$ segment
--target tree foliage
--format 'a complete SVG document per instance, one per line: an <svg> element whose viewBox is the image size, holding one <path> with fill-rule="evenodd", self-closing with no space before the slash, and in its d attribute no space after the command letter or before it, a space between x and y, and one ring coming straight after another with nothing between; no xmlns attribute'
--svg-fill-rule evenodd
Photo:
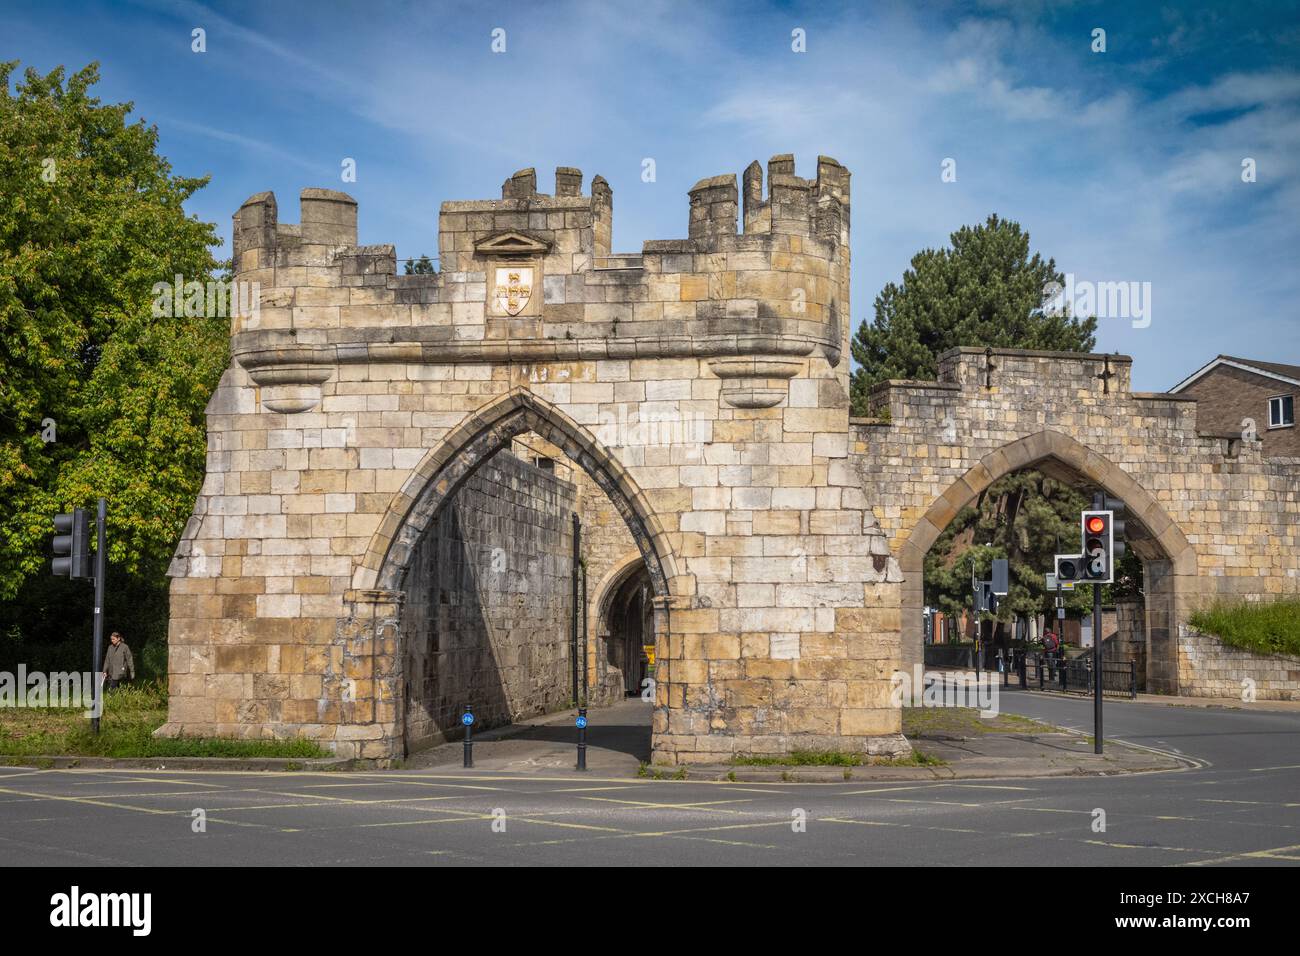
<svg viewBox="0 0 1300 956"><path fill-rule="evenodd" d="M891 379L934 379L940 353L958 346L1018 348L1053 351L1090 351L1095 345L1096 319L1044 309L1048 287L1065 282L1054 261L1030 252L1030 235L1017 223L991 214L982 225L964 226L952 234L949 248L923 250L914 257L900 284L889 282L875 300L875 321L860 325L851 347L859 367L852 382L855 414L870 414L869 392L876 384ZM972 563L977 579L988 580L994 557L1010 560L1010 593L999 602L998 622L1052 613L1052 596L1045 593L1044 574L1052 570L1054 554L1078 551L1080 511L1089 505L1081 491L1031 468L1001 478L982 493L976 503L959 512L933 545L925 560L926 603L952 614L971 606ZM1090 593L1066 594L1066 607L1074 617L1090 609ZM1140 563L1130 560L1120 588L1132 593L1140 587Z"/></svg>
<svg viewBox="0 0 1300 956"><path fill-rule="evenodd" d="M1080 513L1091 501L1074 488L1033 469L1008 474L991 485L975 502L958 513L927 554L925 565L925 591L927 603L953 615L970 606L972 560L979 580L989 579L993 558L1008 558L1010 571L1009 594L999 602L997 615L986 615L1002 623L1051 612L1044 586L1044 574L1052 569L1054 555L1078 549ZM1066 607L1075 615L1087 613L1091 606L1091 594L1083 589L1065 594Z"/></svg>
<svg viewBox="0 0 1300 956"><path fill-rule="evenodd" d="M427 254L421 256L416 259L407 260L405 263L404 272L408 275L431 275L436 274L436 269Z"/></svg>
<svg viewBox="0 0 1300 956"><path fill-rule="evenodd" d="M982 225L964 226L952 234L950 248L926 249L914 256L901 284L889 282L875 299L875 319L869 326L864 320L852 341L852 354L859 367L853 375L854 414L869 414L868 394L873 386L888 379L933 379L937 372L937 355L958 346L997 347L1066 351L1090 351L1095 345L1096 318L1075 318L1067 311L1044 310L1045 290L1052 282L1064 285L1064 275L1057 271L1053 258L1045 260L1036 252L1030 255L1030 235L1017 224L993 214Z"/></svg>
<svg viewBox="0 0 1300 956"><path fill-rule="evenodd" d="M95 64L67 77L62 67L44 76L31 69L11 88L16 63L0 63L0 543L0 599L9 604L36 575L47 575L52 515L108 497L110 557L115 573L134 575L156 593L165 587L164 571L202 480L206 448L204 407L227 362L228 324L220 318L154 318L152 289L157 282L208 281L220 266L211 253L219 243L214 226L186 214L182 205L208 179L173 176L169 162L157 154L157 128L127 120L132 104L103 104L89 93L99 76ZM48 601L48 582L40 582L32 593Z"/></svg>

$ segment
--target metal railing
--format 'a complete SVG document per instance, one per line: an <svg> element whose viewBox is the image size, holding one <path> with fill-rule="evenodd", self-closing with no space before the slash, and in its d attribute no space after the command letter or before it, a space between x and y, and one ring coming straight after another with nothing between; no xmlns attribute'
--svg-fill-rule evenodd
<svg viewBox="0 0 1300 956"><path fill-rule="evenodd" d="M412 274L436 274L439 267L439 256L418 256L396 260L399 270L399 274L411 275ZM433 269L433 273L406 272L406 268L409 263L414 270L414 263L426 262Z"/></svg>
<svg viewBox="0 0 1300 956"><path fill-rule="evenodd" d="M1091 695L1093 691L1093 665L1091 657L1068 660L1055 655L1039 654L1023 654L1016 663L1021 688L1027 689L1053 690ZM1133 661L1102 661L1102 695L1137 698L1136 666Z"/></svg>

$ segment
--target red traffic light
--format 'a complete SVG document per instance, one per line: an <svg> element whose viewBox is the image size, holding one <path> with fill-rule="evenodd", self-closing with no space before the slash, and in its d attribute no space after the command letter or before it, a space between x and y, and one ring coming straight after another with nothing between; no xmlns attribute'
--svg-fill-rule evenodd
<svg viewBox="0 0 1300 956"><path fill-rule="evenodd" d="M1092 534L1098 534L1105 530L1106 525L1105 518L1095 515L1088 518L1086 524L1086 530Z"/></svg>

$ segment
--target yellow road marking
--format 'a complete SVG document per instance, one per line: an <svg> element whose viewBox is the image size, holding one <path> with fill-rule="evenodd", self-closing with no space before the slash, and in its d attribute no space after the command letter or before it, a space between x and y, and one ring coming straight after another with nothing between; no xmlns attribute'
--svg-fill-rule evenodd
<svg viewBox="0 0 1300 956"><path fill-rule="evenodd" d="M605 797L585 797L581 799L597 802L605 802L631 806L641 809L652 809L656 808L671 809L689 809L731 813L736 811L717 806L715 804L740 803L746 803L750 802L749 798L728 800L704 801L677 804L652 802L648 801L622 800Z"/></svg>
<svg viewBox="0 0 1300 956"><path fill-rule="evenodd" d="M1080 814L1091 815L1091 811L1087 810L1077 810L1058 808L1052 808L1024 807L1019 808L1027 812L1059 813L1066 814Z"/></svg>
<svg viewBox="0 0 1300 956"><path fill-rule="evenodd" d="M1253 858L1266 858L1291 859L1290 854L1300 850L1300 844L1273 848L1227 855L1209 859L1190 862L1187 866L1200 866Z"/></svg>
<svg viewBox="0 0 1300 956"><path fill-rule="evenodd" d="M858 820L828 817L829 818L820 818L819 822L824 822L889 827L910 828L932 830L940 832L968 833L973 834L985 834L987 831L964 828L955 828L918 824L914 824L892 821L880 821Z"/></svg>
<svg viewBox="0 0 1300 956"><path fill-rule="evenodd" d="M1194 853L1202 853L1207 851L1197 848L1189 848L1162 846L1153 846L1122 843L1088 839L1079 842L1090 845L1102 846L1112 848Z"/></svg>
<svg viewBox="0 0 1300 956"><path fill-rule="evenodd" d="M289 809L324 807L340 807L340 801L322 798L313 802L254 805L245 806L237 805L227 807L211 808L207 812L224 812L250 810ZM405 803L456 799L459 795L410 797L366 800L346 800L345 805L368 806L373 805L388 805Z"/></svg>
<svg viewBox="0 0 1300 956"><path fill-rule="evenodd" d="M348 828L380 828L410 826L420 826L456 822L466 823L494 819L492 814L481 814L476 816L457 816L434 819L407 821L393 821L377 823L356 824Z"/></svg>
<svg viewBox="0 0 1300 956"><path fill-rule="evenodd" d="M110 802L93 798L64 795L36 794L12 790L8 788L0 788L0 793L8 793L57 801L68 802L159 815L190 817L190 811L185 809L171 810L164 810ZM281 832L298 832L294 830L288 830L268 825L221 819L207 816L208 822L216 822L234 826L281 830Z"/></svg>
<svg viewBox="0 0 1300 956"><path fill-rule="evenodd" d="M1207 798L1199 798L1199 802L1261 806L1284 808L1294 808L1300 805L1300 803L1276 803L1265 801L1237 800Z"/></svg>

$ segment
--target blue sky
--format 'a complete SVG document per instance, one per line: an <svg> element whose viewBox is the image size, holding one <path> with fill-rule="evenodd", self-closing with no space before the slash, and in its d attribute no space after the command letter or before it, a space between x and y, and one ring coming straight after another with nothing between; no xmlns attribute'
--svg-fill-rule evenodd
<svg viewBox="0 0 1300 956"><path fill-rule="evenodd" d="M436 214L442 200L497 197L501 182L519 167L536 166L541 191L550 191L558 164L604 175L613 187L615 251L637 251L644 240L685 236L688 188L697 180L793 151L800 175L814 176L817 154L833 155L853 172L853 322L868 318L881 285L899 278L914 253L994 211L1028 228L1035 247L1080 281L1151 282L1151 322L1144 329L1123 318L1102 319L1097 348L1133 355L1135 389L1164 390L1219 352L1300 364L1300 13L1296 3L994 2L830 4L608 3L53 2L0 3L0 57L44 70L101 63L101 99L134 102L137 114L159 127L161 148L180 174L213 176L189 207L229 239L231 213L253 192L274 189L285 221L296 221L296 194L307 185L345 189L359 200L362 243L395 243L400 257L436 252ZM206 30L207 53L191 52L191 30ZM357 182L340 182L345 158L356 160ZM1106 52L1091 52L1094 28L1106 30ZM1242 182L1242 160L1255 159L1257 181ZM941 163L956 160L956 182L942 182ZM495 28L505 29L506 52L491 52ZM806 53L791 51L795 28L806 32ZM655 159L656 181L641 181L645 158Z"/></svg>

